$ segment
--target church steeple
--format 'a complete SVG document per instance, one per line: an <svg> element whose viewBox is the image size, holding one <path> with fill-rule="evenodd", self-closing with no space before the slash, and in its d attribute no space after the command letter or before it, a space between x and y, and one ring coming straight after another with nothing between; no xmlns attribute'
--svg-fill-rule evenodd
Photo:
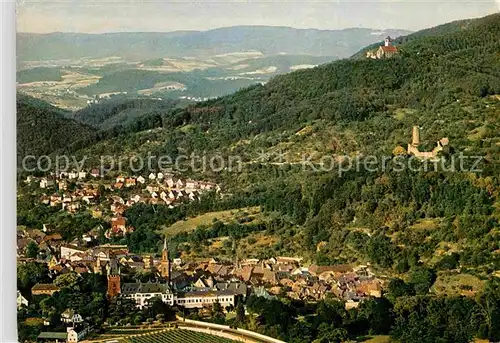
<svg viewBox="0 0 500 343"><path fill-rule="evenodd" d="M116 259L113 255L110 259L109 264L107 264L107 280L108 278L107 287L107 294L109 298L116 296L121 293L120 268Z"/></svg>
<svg viewBox="0 0 500 343"><path fill-rule="evenodd" d="M389 36L385 38L384 44L387 48L387 46L391 46L392 44L392 40L390 36Z"/></svg>
<svg viewBox="0 0 500 343"><path fill-rule="evenodd" d="M162 252L162 257L160 265L160 274L169 281L170 273L170 262L169 257L166 237L165 236L164 243L164 244Z"/></svg>
<svg viewBox="0 0 500 343"><path fill-rule="evenodd" d="M162 252L162 261L168 259L168 253L167 240L165 236L164 240L164 244Z"/></svg>

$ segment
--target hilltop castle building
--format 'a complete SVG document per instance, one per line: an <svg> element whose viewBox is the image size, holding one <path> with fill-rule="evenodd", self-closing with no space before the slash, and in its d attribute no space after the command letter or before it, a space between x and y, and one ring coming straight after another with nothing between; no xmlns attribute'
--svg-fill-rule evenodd
<svg viewBox="0 0 500 343"><path fill-rule="evenodd" d="M368 51L366 55L367 58L378 59L390 58L397 54L399 52L397 47L393 46L392 44L392 40L389 36L387 37L386 37L384 41L384 45L380 46L378 50L376 51Z"/></svg>

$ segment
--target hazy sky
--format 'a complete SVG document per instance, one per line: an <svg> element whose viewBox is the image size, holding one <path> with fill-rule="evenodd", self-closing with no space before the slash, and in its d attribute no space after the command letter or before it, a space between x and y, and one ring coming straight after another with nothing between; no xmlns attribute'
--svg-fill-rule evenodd
<svg viewBox="0 0 500 343"><path fill-rule="evenodd" d="M454 20L482 16L500 11L500 0L449 0L445 1L433 0L410 1L406 0L362 0L358 1L340 0L312 0L292 1L288 0L242 1L229 0L215 1L194 1L178 0L174 1L101 0L37 0L33 1L19 0L18 9L18 32L84 32L93 33L131 31L152 31L199 30L238 25L259 25L288 26L302 28L339 29L350 27L361 27L381 29L394 28L416 30L440 24Z"/></svg>

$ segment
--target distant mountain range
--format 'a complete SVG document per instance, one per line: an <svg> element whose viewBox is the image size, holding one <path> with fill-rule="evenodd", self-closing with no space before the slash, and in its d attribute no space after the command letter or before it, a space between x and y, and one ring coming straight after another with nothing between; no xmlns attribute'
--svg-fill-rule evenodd
<svg viewBox="0 0 500 343"><path fill-rule="evenodd" d="M188 57L202 58L222 54L250 51L258 51L266 55L286 54L295 55L328 56L342 58L351 56L363 47L383 40L387 36L396 37L409 34L408 30L391 29L383 31L363 28L353 28L338 30L298 29L286 27L254 26L237 26L204 31L181 31L162 33L115 33L97 34L63 33L38 34L30 33L17 33L17 47L18 61L37 61L82 58L86 57L99 58L118 56L131 61L138 61L163 57Z"/></svg>

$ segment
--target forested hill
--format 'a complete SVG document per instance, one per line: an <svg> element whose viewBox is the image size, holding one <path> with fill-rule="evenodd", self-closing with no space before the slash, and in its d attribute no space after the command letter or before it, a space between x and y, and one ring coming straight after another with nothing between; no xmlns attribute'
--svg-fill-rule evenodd
<svg viewBox="0 0 500 343"><path fill-rule="evenodd" d="M339 263L361 259L389 269L401 262L401 270L407 270L409 255L434 264L439 258L441 241L449 241L466 251L462 256L464 265L478 267L495 263L500 268L500 259L493 254L490 242L497 238L489 230L497 225L498 169L500 118L500 61L497 56L500 49L500 14L481 19L466 29L448 30L442 34L419 37L400 45L403 54L387 60L351 59L338 61L311 69L276 77L265 85L253 86L228 96L169 112L161 117L161 129L129 134L103 141L77 153L93 156L103 151L112 155L151 153L156 156L198 153L217 153L223 156L238 155L245 162L241 173L209 173L202 176L220 181L236 198L230 202L232 207L258 206L280 213L300 228L276 247L287 253L300 253L322 263ZM441 137L449 137L452 154L464 153L484 157L482 173L471 175L464 173L397 173L390 170L367 172L355 170L340 176L333 172L320 173L302 169L300 163L302 156L391 156L394 148L408 145L413 124L422 127L422 150L430 150ZM431 224L414 237L405 231L425 219ZM304 243L301 251L292 250L296 233ZM374 244L368 252L360 245L356 235ZM316 246L321 242L326 242L325 248L318 254ZM274 159L282 152L283 162ZM383 259L379 251L388 251ZM154 230L154 225L143 229Z"/></svg>
<svg viewBox="0 0 500 343"><path fill-rule="evenodd" d="M401 52L398 56L387 60L351 59L338 61L308 70L299 71L275 77L265 85L257 85L218 99L181 109L170 110L168 103L152 110L152 115L143 117L155 119L135 126L134 132L160 125L170 130L188 124L192 125L193 130L179 137L185 141L188 149L221 149L241 140L267 133L275 137L270 141L278 141L276 130L299 130L320 120L325 125L354 125L370 119L384 121L384 136L377 136L378 144L362 144L364 140L374 142L358 133L357 152L367 152L378 147L386 148L387 134L406 130L414 124L427 126L427 134L434 139L444 137L457 138L471 130L470 126L471 106L478 106L479 100L491 95L500 94L500 60L497 55L500 50L500 14L476 20L467 25L449 24L433 30L426 30L432 34L415 33L407 42L398 46ZM98 107L90 107L76 114L76 118L90 124L101 125L106 120L111 127L119 122L120 116L114 116L125 109L131 117L143 118L142 112L148 110L141 104ZM394 119L409 108L405 121ZM342 142L339 150L354 148ZM399 138L392 138L394 143L406 144ZM85 129L77 129L85 137ZM44 143L36 146L43 151ZM209 139L212 134L217 135L217 139ZM436 119L445 124L436 125Z"/></svg>
<svg viewBox="0 0 500 343"><path fill-rule="evenodd" d="M500 60L497 55L500 50L500 13L479 20L467 28L439 35L416 37L400 45L401 55L391 59L381 60L342 60L314 68L276 77L264 86L256 86L211 102L200 104L197 111L184 111L177 113L177 120L206 125L224 127L229 137L241 138L249 135L280 128L291 128L299 124L316 119L355 121L363 120L385 111L391 106L400 108L433 109L455 102L459 97L480 97L500 93ZM202 108L222 108L210 116L204 115Z"/></svg>
<svg viewBox="0 0 500 343"><path fill-rule="evenodd" d="M61 110L45 102L24 95L18 94L17 103L17 149L18 163L20 163L25 156L32 155L38 156L50 154L65 149L70 150L75 142L88 139L93 136L95 129L71 119L66 118L67 112Z"/></svg>
<svg viewBox="0 0 500 343"><path fill-rule="evenodd" d="M221 185L224 197L210 196L200 201L171 209L161 204L136 204L123 213L135 230L115 243L127 244L136 253L148 253L159 247L159 232L168 233L172 255L211 258L216 254L227 259L252 257L263 259L275 256L302 256L307 263L322 265L342 264L367 265L380 277L390 279L384 297L363 303L358 310L344 311L341 302L319 301L317 315L289 308L289 315L277 301L262 310L259 322L261 332L290 342L341 341L367 334L391 335L391 340L408 343L471 342L477 337L500 342L500 301L498 279L500 272L500 39L500 14L483 18L463 27L455 23L439 28L432 34L418 34L398 45L401 53L393 58L382 60L348 59L276 77L266 84L251 87L221 98L147 117L150 121L109 139L104 139L75 152L77 158L84 155L97 164L100 154L115 155L122 159L140 156L196 156L241 157L241 170L203 171L199 164L189 169L184 163L182 177L213 180ZM181 219L222 210L240 211L256 206L263 215L258 223L224 223L214 220L189 232L175 232L170 225ZM449 139L449 149L442 154L446 169L410 160L405 148L410 141L413 125L421 126L421 151L430 151L443 136ZM304 156L317 163L321 157L350 157L354 164L339 173L337 169L315 169L301 163ZM374 157L378 160L398 154L401 167L393 164L356 165L357 157ZM482 158L475 171L458 166L461 154ZM18 218L32 220L33 211L18 214ZM277 308L283 316L278 316L267 308Z"/></svg>
<svg viewBox="0 0 500 343"><path fill-rule="evenodd" d="M60 153L70 153L86 147L91 147L96 143L122 135L132 134L141 131L158 127L162 125L162 118L178 105L178 101L141 98L117 97L89 106L82 110L73 113L55 107L44 101L19 93L17 97L17 149L18 165L20 166L24 157L32 155L38 157L45 155L54 155Z"/></svg>
<svg viewBox="0 0 500 343"><path fill-rule="evenodd" d="M490 20L495 21L497 16L499 15L495 14L483 18L473 19L459 20L415 32L408 35L397 37L393 40L394 45L399 45L410 42L413 40L426 37L432 37L445 35L473 29L477 26L484 26L485 22ZM366 51L378 48L380 44L376 43L365 47L351 57L356 58L365 58L366 54Z"/></svg>
<svg viewBox="0 0 500 343"><path fill-rule="evenodd" d="M118 125L126 127L140 119L150 116L156 116L165 114L178 105L179 101L169 100L164 100L144 98L131 99L119 96L116 96L110 99L100 101L99 103L90 105L83 109L71 114L71 117L81 122L98 128L102 130L110 129Z"/></svg>

